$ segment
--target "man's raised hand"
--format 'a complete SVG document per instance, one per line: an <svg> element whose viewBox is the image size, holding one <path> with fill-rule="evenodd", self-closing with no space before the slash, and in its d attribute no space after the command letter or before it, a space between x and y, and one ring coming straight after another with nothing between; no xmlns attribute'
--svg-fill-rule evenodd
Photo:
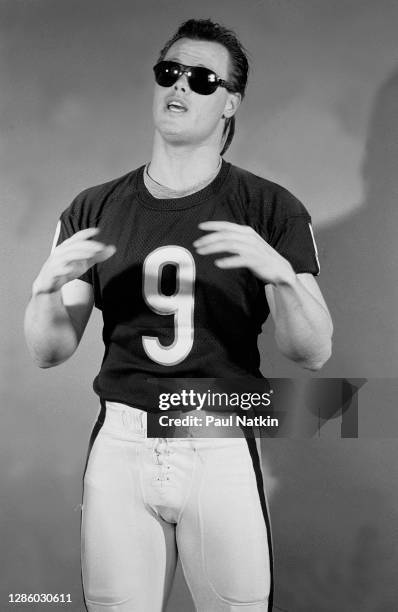
<svg viewBox="0 0 398 612"><path fill-rule="evenodd" d="M41 269L33 284L33 294L46 293L52 293L57 291L66 283L79 277L96 263L105 261L117 251L115 245L106 245L102 243L91 239L94 236L99 233L100 229L94 227L79 231L56 247L53 250Z"/></svg>

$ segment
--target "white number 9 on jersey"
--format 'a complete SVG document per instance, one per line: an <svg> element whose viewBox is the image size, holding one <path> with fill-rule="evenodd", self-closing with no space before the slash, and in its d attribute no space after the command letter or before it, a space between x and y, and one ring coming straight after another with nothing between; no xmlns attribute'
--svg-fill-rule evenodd
<svg viewBox="0 0 398 612"><path fill-rule="evenodd" d="M150 309L160 315L174 315L174 340L172 344L167 346L162 345L156 336L143 336L142 340L144 349L149 358L162 365L175 365L183 361L192 349L194 337L194 298L195 264L192 254L185 248L173 245L158 248L148 254L143 265L143 296ZM166 265L172 265L176 267L176 292L171 295L166 295L160 292L162 271Z"/></svg>

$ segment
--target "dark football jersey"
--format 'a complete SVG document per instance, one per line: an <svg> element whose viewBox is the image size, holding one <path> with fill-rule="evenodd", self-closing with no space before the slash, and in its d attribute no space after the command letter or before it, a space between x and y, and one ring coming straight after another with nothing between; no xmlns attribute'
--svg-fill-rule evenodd
<svg viewBox="0 0 398 612"><path fill-rule="evenodd" d="M296 273L319 274L319 264L309 214L303 204L284 188L224 161L219 173L210 184L193 194L179 198L159 199L152 196L144 184L143 166L117 179L83 191L61 215L56 245L80 230L90 227L100 227L100 233L94 238L117 247L116 253L106 261L92 266L80 279L93 285L95 307L102 311L105 351L100 370L93 383L94 390L104 400L120 402L146 410L152 410L147 390L148 381L158 378L208 378L261 377L257 337L269 313L263 284L247 269L221 269L214 265L215 259L232 254L197 255L192 243L205 233L197 225L203 221L220 220L251 226L274 248L291 263Z"/></svg>

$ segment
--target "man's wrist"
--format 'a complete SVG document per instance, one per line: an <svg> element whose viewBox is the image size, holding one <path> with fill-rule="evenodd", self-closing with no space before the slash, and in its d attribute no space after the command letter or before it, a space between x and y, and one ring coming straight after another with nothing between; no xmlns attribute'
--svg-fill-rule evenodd
<svg viewBox="0 0 398 612"><path fill-rule="evenodd" d="M289 264L289 267L281 273L279 277L271 282L273 286L278 288L287 287L292 287L296 286L298 282L298 278L292 267Z"/></svg>
<svg viewBox="0 0 398 612"><path fill-rule="evenodd" d="M32 297L37 297L41 295L53 295L59 292L60 290L61 289L50 288L52 287L47 287L41 283L39 279L37 279L33 282L32 287Z"/></svg>

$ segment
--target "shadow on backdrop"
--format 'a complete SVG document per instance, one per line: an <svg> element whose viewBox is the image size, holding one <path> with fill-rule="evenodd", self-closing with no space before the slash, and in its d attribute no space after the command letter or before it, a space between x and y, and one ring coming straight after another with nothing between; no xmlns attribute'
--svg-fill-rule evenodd
<svg viewBox="0 0 398 612"><path fill-rule="evenodd" d="M334 356L321 374L326 376L395 377L398 371L398 246L397 236L398 216L398 70L381 87L376 97L370 120L362 168L365 196L363 206L350 216L337 224L318 232L318 242L320 246L323 279L327 300L331 307L335 324Z"/></svg>
<svg viewBox="0 0 398 612"><path fill-rule="evenodd" d="M396 609L398 597L394 568L398 565L398 496L396 486L398 451L395 439L374 440L370 439L325 441L321 439L308 441L280 440L263 442L263 453L280 479L279 491L272 497L270 511L275 543L275 602L289 612L391 612ZM322 268L321 286L335 323L334 356L319 374L323 377L357 376L364 377L396 377L398 370L398 201L398 70L382 84L376 96L370 119L362 168L365 196L362 207L344 219L316 232ZM281 371L286 368L281 360Z"/></svg>

